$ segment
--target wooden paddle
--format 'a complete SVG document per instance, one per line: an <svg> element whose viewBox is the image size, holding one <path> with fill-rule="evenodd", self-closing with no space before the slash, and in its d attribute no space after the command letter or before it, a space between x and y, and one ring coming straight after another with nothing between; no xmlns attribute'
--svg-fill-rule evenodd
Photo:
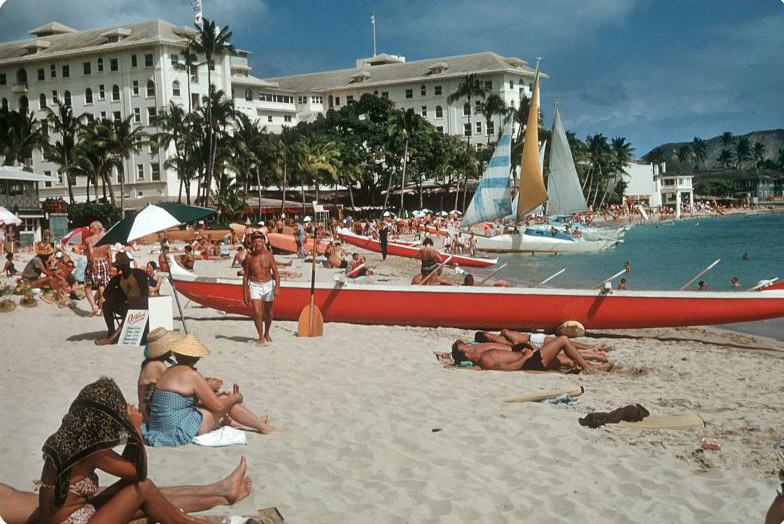
<svg viewBox="0 0 784 524"><path fill-rule="evenodd" d="M299 317L298 324L298 337L318 337L323 335L323 317L318 307L314 304L315 288L316 254L316 248L311 251L312 265L310 303L303 309ZM315 248L316 244L316 230L314 226L314 231L313 238Z"/></svg>
<svg viewBox="0 0 784 524"><path fill-rule="evenodd" d="M699 273L692 279L680 288L679 291L682 291L710 270L719 263L722 259L717 259L710 265L705 269Z"/></svg>
<svg viewBox="0 0 784 524"><path fill-rule="evenodd" d="M509 264L505 263L499 267L494 271L488 275L484 278L477 284L475 285L480 286L484 284L484 283L494 276L508 265Z"/></svg>
<svg viewBox="0 0 784 524"><path fill-rule="evenodd" d="M449 255L445 261L440 264L432 271L420 281L418 285L425 285L428 280L434 275L442 268L449 263L453 256L454 255Z"/></svg>

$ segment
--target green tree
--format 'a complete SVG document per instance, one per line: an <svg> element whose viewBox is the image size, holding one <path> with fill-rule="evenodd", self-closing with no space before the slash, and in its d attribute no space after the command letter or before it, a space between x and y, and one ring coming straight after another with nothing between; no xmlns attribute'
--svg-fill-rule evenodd
<svg viewBox="0 0 784 524"><path fill-rule="evenodd" d="M751 148L749 139L746 137L740 137L735 148L735 152L736 166L739 170L743 168L743 163L751 158Z"/></svg>
<svg viewBox="0 0 784 524"><path fill-rule="evenodd" d="M422 132L429 126L426 120L409 108L405 111L401 111L394 114L390 122L388 130L392 147L399 150L402 149L401 164L402 164L401 179L401 189L400 210L401 216L404 209L404 197L406 178L406 170L408 162L409 152L409 141L413 136ZM385 201L384 208L386 209L387 201L391 188L391 183L392 177L390 177L390 183ZM395 147L402 145L402 148Z"/></svg>
<svg viewBox="0 0 784 524"><path fill-rule="evenodd" d="M467 150L470 150L470 138L473 133L473 130L471 117L475 110L471 102L476 98L486 98L487 92L475 73L467 74L463 83L461 83L456 91L447 97L447 103L451 105L464 98L467 100L468 112L467 111L469 132L466 138Z"/></svg>
<svg viewBox="0 0 784 524"><path fill-rule="evenodd" d="M734 158L732 152L728 149L722 149L719 154L717 158L717 162L720 167L727 169L731 166Z"/></svg>
<svg viewBox="0 0 784 524"><path fill-rule="evenodd" d="M63 103L59 99L55 99L57 111L50 107L47 108L47 117L48 129L60 135L56 141L46 141L44 148L44 156L47 161L54 162L60 166L59 171L64 174L67 185L70 205L74 203L73 180L68 168L72 158L77 138L86 117L86 113L74 117L72 107Z"/></svg>
<svg viewBox="0 0 784 524"><path fill-rule="evenodd" d="M138 154L141 150L142 146L149 143L149 135L145 132L141 126L133 126L133 116L129 116L125 119L117 120L113 121L110 129L109 146L111 153L116 159L116 167L120 184L120 214L124 217L124 195L125 163L132 154Z"/></svg>
<svg viewBox="0 0 784 524"><path fill-rule="evenodd" d="M206 109L206 116L205 141L207 145L207 156L204 174L204 182L206 189L204 193L204 203L208 202L216 158L217 138L215 131L216 124L213 118L214 90L211 79L211 72L213 67L214 59L222 55L230 55L235 53L235 49L231 42L232 33L226 25L221 30L216 26L215 22L204 18L201 26L196 25L198 33L188 41L188 46L193 52L204 56L208 66L208 101Z"/></svg>
<svg viewBox="0 0 784 524"><path fill-rule="evenodd" d="M691 147L687 144L682 146L673 154L673 158L678 161L678 174L681 174L681 169L682 165L691 160L692 156L692 151Z"/></svg>
<svg viewBox="0 0 784 524"><path fill-rule="evenodd" d="M732 147L736 140L732 133L733 132L725 131L719 138L723 150L728 150Z"/></svg>
<svg viewBox="0 0 784 524"><path fill-rule="evenodd" d="M695 162L695 169L698 170L703 165L707 158L707 152L705 140L695 136L692 141L691 148Z"/></svg>
<svg viewBox="0 0 784 524"><path fill-rule="evenodd" d="M755 141L752 147L752 153L755 163L755 169L759 170L761 165L765 159L766 147L763 142Z"/></svg>
<svg viewBox="0 0 784 524"><path fill-rule="evenodd" d="M202 169L200 187L200 199L203 205L207 205L215 177L215 167L217 163L219 141L225 143L228 136L228 131L236 116L233 102L226 95L224 91L210 87L210 97L202 97L202 106L195 112L202 117L194 119L196 129L205 127L209 129L204 133L205 139L195 144L200 156ZM225 179L217 183L225 183Z"/></svg>
<svg viewBox="0 0 784 524"><path fill-rule="evenodd" d="M97 182L100 178L102 182L104 200L106 197L106 191L108 186L110 201L113 206L117 205L114 189L111 178L113 171L121 169L121 163L114 153L113 144L113 123L107 119L93 122L83 127L79 135L79 147L78 162L81 168L93 168L92 176L95 186L96 200L98 191Z"/></svg>
<svg viewBox="0 0 784 524"><path fill-rule="evenodd" d="M489 129L489 125L494 115L503 115L507 114L507 107L503 99L499 96L495 94L491 94L480 104L480 110L485 119L485 128ZM503 130L503 123L499 121L499 124L496 132L501 133ZM487 139L487 143L490 144L491 134L488 132Z"/></svg>
<svg viewBox="0 0 784 524"><path fill-rule="evenodd" d="M183 188L185 189L187 205L191 203L191 181L197 176L199 157L196 149L197 135L194 122L198 115L191 113L186 113L182 107L172 101L169 105L156 116L152 124L158 129L152 136L153 148L166 150L173 145L173 155L169 156L164 164L164 169L173 169L177 174L180 181L178 196L178 202L182 201Z"/></svg>
<svg viewBox="0 0 784 524"><path fill-rule="evenodd" d="M0 108L0 152L4 157L4 166L24 164L26 160L31 159L34 151L43 149L48 141L47 133L41 120L36 119L34 113L23 107L20 111L10 111Z"/></svg>

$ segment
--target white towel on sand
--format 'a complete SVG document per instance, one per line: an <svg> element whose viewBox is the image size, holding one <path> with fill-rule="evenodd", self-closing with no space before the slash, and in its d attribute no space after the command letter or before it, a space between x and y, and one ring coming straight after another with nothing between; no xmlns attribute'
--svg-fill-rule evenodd
<svg viewBox="0 0 784 524"><path fill-rule="evenodd" d="M196 437L191 441L197 445L213 447L219 447L235 445L246 445L247 443L245 432L228 426L224 426L216 430Z"/></svg>

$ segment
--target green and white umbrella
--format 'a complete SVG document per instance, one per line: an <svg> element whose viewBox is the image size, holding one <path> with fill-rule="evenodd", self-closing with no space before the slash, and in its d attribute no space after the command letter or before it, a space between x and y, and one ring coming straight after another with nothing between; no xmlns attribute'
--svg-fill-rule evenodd
<svg viewBox="0 0 784 524"><path fill-rule="evenodd" d="M217 212L208 208L172 203L160 203L158 204L149 204L140 211L114 224L96 245L110 245L116 243L127 244L139 238L190 222L202 219ZM170 270L169 279L180 315L184 331L188 333L182 309Z"/></svg>
<svg viewBox="0 0 784 524"><path fill-rule="evenodd" d="M157 204L149 204L141 210L133 215L125 218L113 225L96 245L110 245L116 243L127 244L139 238L190 222L197 221L215 213L215 209L172 203L161 203Z"/></svg>

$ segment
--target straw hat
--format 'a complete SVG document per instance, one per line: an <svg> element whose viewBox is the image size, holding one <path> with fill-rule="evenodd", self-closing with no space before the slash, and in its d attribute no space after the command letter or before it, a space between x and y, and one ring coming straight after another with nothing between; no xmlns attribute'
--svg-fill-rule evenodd
<svg viewBox="0 0 784 524"><path fill-rule="evenodd" d="M146 358L157 358L167 353L171 350L170 347L173 343L183 338L183 336L177 332L173 331L169 331L164 328L160 327L153 330L148 334L147 339L149 344L146 353Z"/></svg>
<svg viewBox="0 0 784 524"><path fill-rule="evenodd" d="M50 244L42 242L37 242L35 246L35 250L37 255L51 255L54 251L53 247Z"/></svg>
<svg viewBox="0 0 784 524"><path fill-rule="evenodd" d="M209 349L200 342L193 333L190 333L169 345L169 350L176 354L200 358L208 356L210 353Z"/></svg>

